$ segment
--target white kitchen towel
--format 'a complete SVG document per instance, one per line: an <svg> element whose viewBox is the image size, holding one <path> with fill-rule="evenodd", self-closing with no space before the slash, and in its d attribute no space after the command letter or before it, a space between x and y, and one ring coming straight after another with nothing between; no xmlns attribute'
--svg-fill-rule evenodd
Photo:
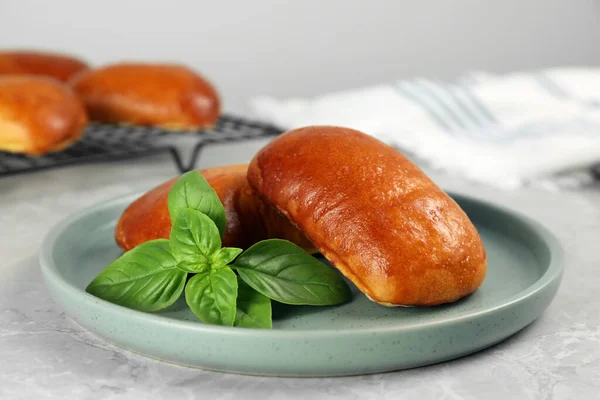
<svg viewBox="0 0 600 400"><path fill-rule="evenodd" d="M420 78L327 94L310 99L293 99L279 100L269 97L254 98L251 105L257 117L286 129L310 125L337 125L358 129L414 155L435 168L458 174L477 181L504 188L514 188L530 184L551 188L580 184L591 179L590 167L600 162L600 68L563 68L500 75L478 72L470 73L451 83Z"/></svg>

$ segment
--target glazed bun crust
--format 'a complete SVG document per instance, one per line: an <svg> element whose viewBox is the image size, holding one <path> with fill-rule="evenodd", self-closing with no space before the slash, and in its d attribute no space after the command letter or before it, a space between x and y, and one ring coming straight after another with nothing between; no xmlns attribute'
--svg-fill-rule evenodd
<svg viewBox="0 0 600 400"><path fill-rule="evenodd" d="M0 75L38 75L51 77L64 82L67 81L80 72L89 68L87 64L83 61L74 57L63 54L37 51L0 51Z"/></svg>
<svg viewBox="0 0 600 400"><path fill-rule="evenodd" d="M220 102L217 92L211 84L195 72L183 66L164 64L144 64L122 63L87 71L75 77L70 83L79 96L83 99L91 119L102 123L124 123L159 126L169 129L192 129L213 126L220 114Z"/></svg>
<svg viewBox="0 0 600 400"><path fill-rule="evenodd" d="M249 186L246 178L248 165L242 164L206 169L200 171L217 194L223 204L226 211L227 221L226 231L222 240L224 246L246 248L259 241L270 238L281 238L289 240L310 251L315 251L313 247L303 234L290 224L288 220L274 210L269 208L260 200ZM121 248L128 250L147 241L160 238L168 238L171 230L171 221L168 209L168 194L177 178L174 178L151 190L133 202L124 212L118 222L115 233L116 241Z"/></svg>
<svg viewBox="0 0 600 400"><path fill-rule="evenodd" d="M79 139L83 133L87 120L84 108L80 101L70 89L56 80L49 78L33 76L0 76L0 151L37 155L64 149Z"/></svg>
<svg viewBox="0 0 600 400"><path fill-rule="evenodd" d="M253 189L269 204L282 213L309 238L325 257L371 299L383 305L435 305L454 301L475 291L483 282L486 272L486 254L478 232L462 209L415 165L395 149L361 132L338 127L316 126L289 131L268 144L253 158L248 171L248 180Z"/></svg>

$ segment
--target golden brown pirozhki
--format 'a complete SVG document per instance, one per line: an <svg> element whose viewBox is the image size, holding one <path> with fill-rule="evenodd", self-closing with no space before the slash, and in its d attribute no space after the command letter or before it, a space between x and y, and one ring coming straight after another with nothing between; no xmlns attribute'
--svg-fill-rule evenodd
<svg viewBox="0 0 600 400"><path fill-rule="evenodd" d="M65 82L78 73L88 68L87 64L81 60L64 54L35 51L0 51L0 75L38 75L51 77L59 80Z"/></svg>
<svg viewBox="0 0 600 400"><path fill-rule="evenodd" d="M77 76L69 83L83 100L92 120L107 123L127 123L143 125L153 125L176 129L199 128L213 126L220 113L220 101L217 93L211 84L190 69L179 65L159 64L142 64L122 63L87 71Z"/></svg>
<svg viewBox="0 0 600 400"><path fill-rule="evenodd" d="M416 166L395 149L361 132L338 127L315 126L289 131L268 144L253 158L248 171L249 183L263 199L283 213L304 233L326 258L371 299L384 305L434 305L454 301L473 292L481 285L486 273L486 254L477 230L460 207Z"/></svg>
<svg viewBox="0 0 600 400"><path fill-rule="evenodd" d="M281 238L289 240L312 252L314 248L302 233L290 224L288 220L273 209L265 205L255 194L249 186L246 178L248 165L242 164L208 169L200 171L217 194L223 204L226 211L227 224L225 233L222 239L223 246L246 248L259 241L270 238ZM136 200L125 210L117 224L115 235L116 240L120 247L127 250L147 241L160 238L168 238L171 230L171 221L168 209L168 192L178 178L174 178L151 190Z"/></svg>
<svg viewBox="0 0 600 400"><path fill-rule="evenodd" d="M32 76L0 76L0 151L4 151L37 155L48 152L60 150L75 142L83 133L87 120L84 108L80 101L69 88L58 81L51 78Z"/></svg>

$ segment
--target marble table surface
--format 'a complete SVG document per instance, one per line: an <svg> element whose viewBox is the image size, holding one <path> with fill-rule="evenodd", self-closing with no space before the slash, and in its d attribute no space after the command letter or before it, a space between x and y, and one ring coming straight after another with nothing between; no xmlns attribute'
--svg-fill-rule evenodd
<svg viewBox="0 0 600 400"><path fill-rule="evenodd" d="M600 185L570 192L552 193L531 189L506 192L467 183L459 179L433 173L432 177L443 187L506 205L526 213L541 221L557 235L566 249L566 271L558 295L542 317L513 337L489 349L455 361L404 371L357 377L317 379L266 378L212 372L175 366L139 356L115 347L88 333L68 318L50 296L41 278L37 256L42 239L48 229L68 214L103 200L153 186L177 174L167 155L132 161L71 167L0 179L0 399L191 399L195 398L212 399L393 399L418 397L424 399L599 399L600 392ZM205 150L199 168L248 160L265 141L254 141L241 144L217 146Z"/></svg>

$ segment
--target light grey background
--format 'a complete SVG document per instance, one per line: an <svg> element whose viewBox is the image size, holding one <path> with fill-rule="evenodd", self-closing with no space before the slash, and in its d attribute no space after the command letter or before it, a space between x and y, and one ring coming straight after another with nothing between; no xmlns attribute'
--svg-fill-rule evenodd
<svg viewBox="0 0 600 400"><path fill-rule="evenodd" d="M415 76L451 78L467 70L505 71L562 65L600 65L600 0L446 0L442 1L366 0L334 0L144 1L111 0L95 1L63 0L0 0L0 48L15 47L58 49L78 54L96 64L120 60L170 60L189 64L211 79L223 95L226 110L247 113L247 100L254 95L265 94L282 97L315 95L327 91Z"/></svg>

